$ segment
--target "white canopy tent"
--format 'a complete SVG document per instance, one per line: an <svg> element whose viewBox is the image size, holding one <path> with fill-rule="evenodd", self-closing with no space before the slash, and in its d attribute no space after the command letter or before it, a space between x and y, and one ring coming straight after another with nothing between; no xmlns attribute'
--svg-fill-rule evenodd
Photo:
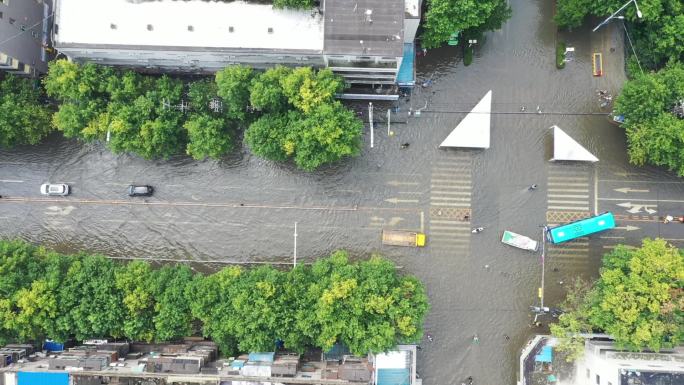
<svg viewBox="0 0 684 385"><path fill-rule="evenodd" d="M573 161L581 161L596 162L600 160L587 150L557 126L552 126L554 138L554 144L553 157L550 161L562 160Z"/></svg>
<svg viewBox="0 0 684 385"><path fill-rule="evenodd" d="M491 111L492 93L490 89L486 94L446 138L439 146L442 147L489 148L490 144Z"/></svg>

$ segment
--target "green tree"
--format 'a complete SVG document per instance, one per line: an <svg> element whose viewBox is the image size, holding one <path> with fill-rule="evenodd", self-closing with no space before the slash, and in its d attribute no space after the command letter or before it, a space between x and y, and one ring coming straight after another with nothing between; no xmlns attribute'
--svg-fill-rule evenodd
<svg viewBox="0 0 684 385"><path fill-rule="evenodd" d="M453 32L463 32L470 29L480 29L483 25L490 29L499 29L503 23L511 16L510 8L504 0L428 0L421 46L428 48L436 48L448 41Z"/></svg>
<svg viewBox="0 0 684 385"><path fill-rule="evenodd" d="M684 100L684 65L680 63L672 63L659 72L647 74L626 82L621 93L615 102L615 109L617 113L624 115L625 121L623 125L626 129L630 162L639 165L649 163L666 167L677 172L680 176L684 176L684 120L675 116L672 111L673 106L679 101Z"/></svg>
<svg viewBox="0 0 684 385"><path fill-rule="evenodd" d="M300 67L293 70L279 80L284 94L287 98L289 103L306 115L310 114L315 108L325 104L329 104L333 102L335 94L342 91L344 87L344 83L340 77L335 75L330 69L323 69L316 72L310 67Z"/></svg>
<svg viewBox="0 0 684 385"><path fill-rule="evenodd" d="M284 145L292 122L295 122L300 115L294 111L287 114L265 114L249 126L245 133L245 141L248 145L253 153L264 158L276 161L286 161L292 152L288 153L285 149Z"/></svg>
<svg viewBox="0 0 684 385"><path fill-rule="evenodd" d="M568 362L575 361L583 356L584 352L584 338L581 334L593 332L593 328L589 321L590 308L595 304L596 290L592 290L592 285L578 278L572 282L567 290L566 299L560 306L565 312L559 316L558 323L552 324L550 326L551 333L559 340L558 349L565 353L565 358Z"/></svg>
<svg viewBox="0 0 684 385"><path fill-rule="evenodd" d="M568 359L577 358L580 354L581 340L576 334L596 330L605 332L614 338L618 347L636 351L647 349L657 351L675 346L684 341L684 254L661 239L651 240L645 239L641 248L632 250L621 246L604 256L600 277L591 288L582 288L570 291L572 297L568 298L569 307L568 312L560 316L558 325L552 327L552 333L561 339L560 348L564 348L569 352Z"/></svg>
<svg viewBox="0 0 684 385"><path fill-rule="evenodd" d="M154 315L155 301L155 297L153 289L150 284L153 276L152 270L149 263L141 261L132 261L122 266L115 271L115 280L117 289L122 292L123 312L123 333L130 339L149 342L154 340L155 336Z"/></svg>
<svg viewBox="0 0 684 385"><path fill-rule="evenodd" d="M49 110L41 100L42 96L40 88L34 87L30 79L17 78L9 73L0 84L0 147L10 148L16 145L31 144L37 144L52 131L51 114Z"/></svg>
<svg viewBox="0 0 684 385"><path fill-rule="evenodd" d="M253 78L250 90L250 102L252 107L259 111L266 113L280 113L288 110L288 99L284 92L281 81L292 73L292 69L282 66L277 66L270 69Z"/></svg>
<svg viewBox="0 0 684 385"><path fill-rule="evenodd" d="M114 262L102 256L81 256L74 257L59 288L58 295L58 304L60 311L56 321L56 339L64 341L72 335L78 340L101 337L123 337L123 318L124 312L121 292L116 286Z"/></svg>
<svg viewBox="0 0 684 385"><path fill-rule="evenodd" d="M190 305L187 296L187 290L193 280L193 274L189 267L181 265L166 266L154 271L152 282L155 299L155 315L153 321L155 326L156 340L161 341L165 341L172 340L191 335L192 331L192 319Z"/></svg>
<svg viewBox="0 0 684 385"><path fill-rule="evenodd" d="M226 123L224 119L220 118L215 118L208 115L196 115L185 122L184 127L187 131L189 139L186 150L187 154L198 160L208 158L218 159L224 155L233 148L233 140L226 128Z"/></svg>
<svg viewBox="0 0 684 385"><path fill-rule="evenodd" d="M50 63L48 74L43 80L47 95L61 102L57 112L53 117L53 123L56 128L63 132L66 137L72 138L95 139L92 128L100 118L100 114L105 112L109 100L108 87L114 74L112 68L99 66L92 64L79 65L65 60L58 60ZM85 129L90 126L90 130Z"/></svg>
<svg viewBox="0 0 684 385"><path fill-rule="evenodd" d="M254 76L253 70L249 67L237 65L227 67L215 74L215 83L218 89L217 94L223 99L224 105L223 107L226 111L226 115L229 119L243 121L247 118L247 109L250 99L250 85Z"/></svg>
<svg viewBox="0 0 684 385"><path fill-rule="evenodd" d="M242 278L243 270L238 267L228 267L206 277L196 276L193 282L187 289L186 295L190 300L190 304L192 315L201 322L203 335L212 339L223 353L232 354L238 352L237 346L238 342L235 336L235 318L242 316L234 311L232 300L237 291L238 283Z"/></svg>
<svg viewBox="0 0 684 385"><path fill-rule="evenodd" d="M295 122L291 130L287 135L283 146L288 155L294 154L294 159L297 166L304 170L311 171L325 164L336 162L345 157L359 155L361 144L362 124L352 111L346 109L338 102L327 104L321 104L313 109L310 114Z"/></svg>
<svg viewBox="0 0 684 385"><path fill-rule="evenodd" d="M638 4L642 14L642 18L637 18L635 6L629 4L620 15L625 15L634 43L633 45L642 64L652 69L658 69L665 65L669 60L684 60L684 45L680 44L684 37L684 7L680 0L640 0ZM588 15L592 15L601 18L605 18L623 6L625 2L621 0L557 0L556 14L554 20L560 27L576 27L581 25Z"/></svg>
<svg viewBox="0 0 684 385"><path fill-rule="evenodd" d="M276 8L284 8L303 9L312 8L314 3L313 0L273 0L273 6Z"/></svg>
<svg viewBox="0 0 684 385"><path fill-rule="evenodd" d="M676 346L684 339L684 323L671 323L670 311L680 319L684 312L683 308L666 310L675 299L672 294L678 293L681 297L681 291L684 287L684 254L663 240L651 240L645 239L640 249L630 250L623 247L616 249L604 257L600 278L596 284L597 294L596 307L592 308L590 319L592 324L614 337L617 345L632 350L641 350L646 348L657 351L661 349Z"/></svg>
<svg viewBox="0 0 684 385"><path fill-rule="evenodd" d="M269 266L264 266L248 271L240 281L231 300L234 317L232 324L234 333L241 351L273 351L277 340L280 336L281 326L280 316L291 310L283 308L282 295L282 273Z"/></svg>

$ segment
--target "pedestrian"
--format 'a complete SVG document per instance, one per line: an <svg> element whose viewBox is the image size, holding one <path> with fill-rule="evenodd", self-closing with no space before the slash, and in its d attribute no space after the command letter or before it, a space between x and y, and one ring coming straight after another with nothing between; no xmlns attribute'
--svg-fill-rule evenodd
<svg viewBox="0 0 684 385"><path fill-rule="evenodd" d="M410 145L411 144L407 142L400 145L401 149L407 149Z"/></svg>
<svg viewBox="0 0 684 385"><path fill-rule="evenodd" d="M538 186L537 184L533 184L527 188L529 189L527 190L533 191L531 190L536 190Z"/></svg>
<svg viewBox="0 0 684 385"><path fill-rule="evenodd" d="M543 325L540 321L536 321L534 324L535 327L539 327L538 328L543 326Z"/></svg>
<svg viewBox="0 0 684 385"><path fill-rule="evenodd" d="M240 203L240 206L243 207L244 205L244 203Z"/></svg>
<svg viewBox="0 0 684 385"><path fill-rule="evenodd" d="M433 337L429 332L427 335L427 338L429 342L433 342Z"/></svg>
<svg viewBox="0 0 684 385"><path fill-rule="evenodd" d="M673 216L669 215L667 215L664 219L664 223L666 224L674 220Z"/></svg>
<svg viewBox="0 0 684 385"><path fill-rule="evenodd" d="M479 338L477 334L475 334L473 338L473 344L475 344L479 343Z"/></svg>
<svg viewBox="0 0 684 385"><path fill-rule="evenodd" d="M538 114L541 114L542 111L541 110L540 104L539 106L538 104L536 109Z"/></svg>
<svg viewBox="0 0 684 385"><path fill-rule="evenodd" d="M526 111L526 107L525 106L521 106L520 110L521 112L525 112Z"/></svg>
<svg viewBox="0 0 684 385"><path fill-rule="evenodd" d="M422 347L419 345L417 345L416 348L418 350L422 350Z"/></svg>
<svg viewBox="0 0 684 385"><path fill-rule="evenodd" d="M678 220L680 223L684 223L684 216L682 216L678 218ZM1 195L0 197L1 199Z"/></svg>
<svg viewBox="0 0 684 385"><path fill-rule="evenodd" d="M504 334L505 341L506 339L507 341L511 339L510 338L507 334Z"/></svg>
<svg viewBox="0 0 684 385"><path fill-rule="evenodd" d="M559 280L559 285L563 285L564 283L564 282L562 279L560 282Z"/></svg>
<svg viewBox="0 0 684 385"><path fill-rule="evenodd" d="M472 385L473 383L473 378L472 376L468 376L466 380L467 380L467 384L469 385Z"/></svg>
<svg viewBox="0 0 684 385"><path fill-rule="evenodd" d="M423 56L426 56L427 54L427 50L426 48L422 48Z"/></svg>
<svg viewBox="0 0 684 385"><path fill-rule="evenodd" d="M553 268L553 272L559 272L559 268L555 267Z"/></svg>
<svg viewBox="0 0 684 385"><path fill-rule="evenodd" d="M470 217L469 214L465 214L463 217L464 222L465 221L468 221Z"/></svg>

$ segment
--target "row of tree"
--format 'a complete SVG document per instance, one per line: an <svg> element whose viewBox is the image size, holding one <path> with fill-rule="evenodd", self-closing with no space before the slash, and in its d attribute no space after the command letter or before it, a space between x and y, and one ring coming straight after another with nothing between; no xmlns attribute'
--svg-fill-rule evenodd
<svg viewBox="0 0 684 385"><path fill-rule="evenodd" d="M196 274L186 265L169 265L154 269L148 262L140 261L126 263L116 262L101 256L82 255L64 255L20 241L0 241L0 344L9 341L40 341L46 337L58 340L109 337L145 341L169 341L190 335L202 335L215 341L225 354L240 351L272 351L279 340L288 349L301 351L308 347L328 349L336 342L344 343L356 354L385 351L399 343L419 341L422 335L422 324L429 307L424 285L413 276L399 276L392 262L377 256L352 264L345 252L337 252L308 266L300 265L288 271L265 267L250 269L227 267L211 275Z"/></svg>
<svg viewBox="0 0 684 385"><path fill-rule="evenodd" d="M684 110L677 110L684 108L684 65L680 62L672 62L658 72L653 72L642 75L626 82L615 104L615 111L625 117L623 125L626 129L629 157L631 162L638 165L649 163L665 167L678 173L679 176L684 176Z"/></svg>
<svg viewBox="0 0 684 385"><path fill-rule="evenodd" d="M613 337L619 347L635 351L648 349L657 351L664 348L670 348L684 342L684 251L669 245L662 239L651 240L645 239L640 249L629 249L621 245L604 256L599 279L592 284L577 280L569 291L563 308L566 312L559 317L559 323L551 325L551 333L560 340L559 349L565 351L569 360L580 358L584 351L584 340L580 333L604 332Z"/></svg>
<svg viewBox="0 0 684 385"><path fill-rule="evenodd" d="M248 67L235 65L218 72L214 78L188 82L167 76L155 77L93 64L80 65L63 59L51 63L44 83L47 95L59 102L58 110L52 118L53 125L67 137L88 141L105 139L109 148L116 152L134 153L148 159L164 158L184 152L197 159L219 158L233 149L240 128L246 127L245 140L254 154L278 161L292 160L303 170L313 170L322 165L340 160L344 157L358 155L361 146L362 122L333 97L344 88L344 81L329 70L314 71L309 66L293 69L280 66L258 74Z"/></svg>
<svg viewBox="0 0 684 385"><path fill-rule="evenodd" d="M680 61L684 60L684 7L681 0L638 0L638 7L642 14L641 19L637 15L637 8L632 4L628 5L623 13L627 20L633 23L634 27L630 33L634 39L633 45L642 65L652 69L657 69L662 67L668 62L672 60ZM555 18L556 23L562 27L576 27L581 25L588 15L604 18L616 11L625 4L626 0L557 0L557 6Z"/></svg>

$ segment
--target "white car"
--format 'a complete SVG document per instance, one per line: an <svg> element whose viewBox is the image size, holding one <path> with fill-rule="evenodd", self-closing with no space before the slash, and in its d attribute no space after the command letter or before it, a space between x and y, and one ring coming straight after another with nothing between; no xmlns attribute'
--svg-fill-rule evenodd
<svg viewBox="0 0 684 385"><path fill-rule="evenodd" d="M69 195L70 190L68 184L50 184L46 183L46 184L41 185L41 194L51 196L64 196Z"/></svg>

